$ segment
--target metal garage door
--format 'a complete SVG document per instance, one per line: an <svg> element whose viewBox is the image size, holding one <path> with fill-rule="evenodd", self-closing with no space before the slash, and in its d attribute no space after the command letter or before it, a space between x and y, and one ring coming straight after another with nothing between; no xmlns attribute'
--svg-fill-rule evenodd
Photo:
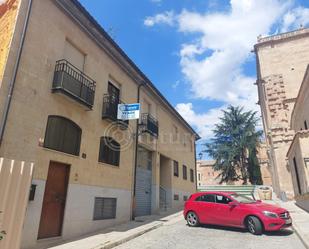
<svg viewBox="0 0 309 249"><path fill-rule="evenodd" d="M152 174L152 153L146 149L140 148L138 150L138 165L136 173L136 203L135 216L139 216L150 215L151 213L151 196Z"/></svg>

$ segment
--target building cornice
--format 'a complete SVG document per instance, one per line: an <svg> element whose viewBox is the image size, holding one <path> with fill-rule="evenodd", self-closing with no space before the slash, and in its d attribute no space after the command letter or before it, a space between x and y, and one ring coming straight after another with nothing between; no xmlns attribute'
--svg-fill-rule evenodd
<svg viewBox="0 0 309 249"><path fill-rule="evenodd" d="M309 28L301 28L296 30L288 32L278 34L265 37L258 37L257 40L257 44L254 45L255 50L256 49L261 46L271 44L283 42L285 42L288 40L298 39L303 37L305 36L309 36Z"/></svg>
<svg viewBox="0 0 309 249"><path fill-rule="evenodd" d="M161 102L166 106L168 110L180 120L195 136L196 140L200 139L200 137L195 131L188 123L175 109L169 102L154 85L148 78L128 56L108 34L103 28L77 0L55 0L56 5L80 27L97 45L109 55L111 59L121 67L135 83L139 85L143 84L158 97Z"/></svg>

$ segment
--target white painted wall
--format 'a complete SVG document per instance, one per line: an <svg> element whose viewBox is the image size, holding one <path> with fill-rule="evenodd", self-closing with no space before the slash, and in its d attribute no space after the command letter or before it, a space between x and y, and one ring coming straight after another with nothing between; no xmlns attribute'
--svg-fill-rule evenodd
<svg viewBox="0 0 309 249"><path fill-rule="evenodd" d="M68 189L63 225L62 235L61 239L68 239L72 238L112 226L130 220L131 208L131 192L127 190L74 184L69 184ZM27 209L26 217L24 227L22 242L22 248L34 248L39 244L37 240L42 204L45 186L45 181L39 180L33 180L33 183L38 185L36 191L35 200L30 202ZM117 198L117 204L116 219L100 220L93 220L94 198L96 197L112 197Z"/></svg>

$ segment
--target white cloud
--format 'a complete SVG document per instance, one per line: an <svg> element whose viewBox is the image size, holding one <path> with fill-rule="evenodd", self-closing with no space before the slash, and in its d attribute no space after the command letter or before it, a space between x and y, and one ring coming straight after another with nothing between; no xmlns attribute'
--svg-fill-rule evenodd
<svg viewBox="0 0 309 249"><path fill-rule="evenodd" d="M172 26L174 25L175 21L175 16L173 11L166 11L162 13L160 13L154 16L150 16L146 17L144 21L144 25L150 27L154 26L156 24L166 24Z"/></svg>
<svg viewBox="0 0 309 249"><path fill-rule="evenodd" d="M197 131L202 138L205 139L212 137L213 134L212 131L214 127L218 122L219 121L219 117L222 115L221 108L214 108L203 114L199 114L195 112L194 112L192 103L180 103L176 105L176 109L184 118L185 119L189 121L191 125L195 126Z"/></svg>
<svg viewBox="0 0 309 249"><path fill-rule="evenodd" d="M249 0L231 0L230 4L231 6L230 12L202 14L185 10L178 16L179 31L185 33L195 33L200 34L199 39L189 44L183 44L180 53L182 71L191 86L193 97L199 98L220 100L229 103L245 98L251 101L252 91L256 92L255 88L252 84L255 79L247 77L243 73L242 66L250 57L250 51L256 41L256 37L260 34L268 34L272 26L286 10L287 4L274 0L261 0L257 1ZM207 56L199 56L204 53L211 54ZM247 86L243 83L249 83Z"/></svg>
<svg viewBox="0 0 309 249"><path fill-rule="evenodd" d="M290 30L299 28L301 26L307 26L309 23L309 8L298 7L296 8L291 10L286 13L283 18L283 23L282 27L280 31L282 32L286 32Z"/></svg>
<svg viewBox="0 0 309 249"><path fill-rule="evenodd" d="M163 1L161 0L150 0L151 2L156 3L161 3Z"/></svg>
<svg viewBox="0 0 309 249"><path fill-rule="evenodd" d="M298 28L300 24L305 25L309 23L309 9L300 7L294 8L295 4L294 0L230 0L230 7L229 11L216 12L203 12L183 10L180 14L172 14L170 20L167 24L176 26L178 31L185 35L193 35L192 41L182 44L179 52L181 69L186 81L191 85L191 98L220 101L223 103L221 107L207 110L203 113L195 113L193 103L180 103L175 107L191 125L195 126L203 138L208 138L212 135L211 131L219 119L220 110L230 104L244 106L246 110L260 111L256 104L257 100L257 88L253 84L256 79L255 75L247 75L244 71L244 65L249 61L254 59L254 55L250 52L257 40L257 36L270 34L275 25L279 31L286 31L294 28ZM150 19L149 27L159 23L165 23L161 21L155 21L155 17L161 14L159 14Z"/></svg>

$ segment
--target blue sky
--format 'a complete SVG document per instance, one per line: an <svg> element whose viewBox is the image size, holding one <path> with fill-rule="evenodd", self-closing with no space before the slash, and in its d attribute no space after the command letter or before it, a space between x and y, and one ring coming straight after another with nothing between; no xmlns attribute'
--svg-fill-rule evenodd
<svg viewBox="0 0 309 249"><path fill-rule="evenodd" d="M200 133L203 139L199 143L211 138L214 124L218 122L221 113L220 110L230 104L243 106L249 110L258 110L256 88L253 84L256 79L255 64L255 57L251 51L258 35L264 36L296 29L302 25L307 27L309 23L309 1L303 0L207 0L112 0L79 0L86 8L157 87L186 120ZM199 151L202 146L198 146Z"/></svg>

